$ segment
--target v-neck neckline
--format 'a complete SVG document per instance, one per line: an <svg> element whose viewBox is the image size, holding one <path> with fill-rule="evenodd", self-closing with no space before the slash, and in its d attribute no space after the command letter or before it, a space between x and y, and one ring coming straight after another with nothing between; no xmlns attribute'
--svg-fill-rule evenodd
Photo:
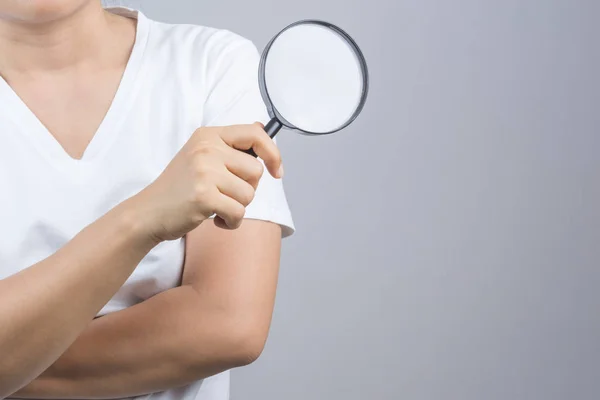
<svg viewBox="0 0 600 400"><path fill-rule="evenodd" d="M119 127L125 118L133 101L134 87L141 67L149 33L149 23L147 19L140 11L122 7L115 7L107 10L113 13L127 17L136 19L136 25L135 41L118 87L107 111L86 148L81 158L75 158L70 155L40 120L4 79L0 76L0 112L4 111L20 130L22 135L27 136L38 151L52 162L64 166L89 164L105 153L120 131Z"/></svg>

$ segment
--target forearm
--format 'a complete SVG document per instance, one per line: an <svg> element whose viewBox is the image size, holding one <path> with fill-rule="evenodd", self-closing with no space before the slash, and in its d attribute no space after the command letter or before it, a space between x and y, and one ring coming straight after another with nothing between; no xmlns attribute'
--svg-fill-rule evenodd
<svg viewBox="0 0 600 400"><path fill-rule="evenodd" d="M84 229L55 254L15 275L0 281L0 371L0 399L8 395L24 385L47 368L68 348L101 308L119 288L146 254L155 244L141 234L133 219L132 209L129 204L121 204Z"/></svg>
<svg viewBox="0 0 600 400"><path fill-rule="evenodd" d="M228 333L235 332L236 323L229 313L207 301L202 302L197 292L189 286L183 286L161 293L140 304L95 320L91 324L59 360L36 380L14 396L22 398L101 399L135 396L182 386L243 364L244 343L236 341L236 336Z"/></svg>

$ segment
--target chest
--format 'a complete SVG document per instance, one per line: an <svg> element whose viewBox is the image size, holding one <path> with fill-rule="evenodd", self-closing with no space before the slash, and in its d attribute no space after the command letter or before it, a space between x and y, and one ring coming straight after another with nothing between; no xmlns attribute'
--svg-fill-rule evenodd
<svg viewBox="0 0 600 400"><path fill-rule="evenodd" d="M149 85L130 101L122 101L119 107L127 113L114 114L110 127L96 144L94 152L80 160L70 157L46 132L20 119L19 109L0 108L0 224L0 280L36 263L54 253L85 227L99 218L116 205L137 193L156 179L185 142L186 138L199 126L200 113L181 113L188 106L185 99L178 99L176 89L165 90ZM124 285L106 305L100 314L121 310L179 284L183 268L185 241L178 240L160 244L145 257ZM152 100L153 95L173 98L163 104Z"/></svg>
<svg viewBox="0 0 600 400"><path fill-rule="evenodd" d="M160 167L143 162L143 157L132 157L133 165L121 165L121 174L117 169L86 171L80 175L72 174L65 176L58 170L50 168L43 162L36 161L30 154L28 166L21 165L11 172L2 161L0 171L0 219L2 226L0 233L0 279L10 276L48 257L62 247L86 226L98 219L118 203L134 195L152 182L159 173ZM103 309L100 314L121 310L178 285L182 276L185 244L183 240L162 243L147 254L130 277Z"/></svg>
<svg viewBox="0 0 600 400"><path fill-rule="evenodd" d="M88 74L62 74L40 77L22 77L11 80L10 84L22 103L26 106L31 113L31 118L35 118L64 150L66 154L75 159L80 159L106 116L116 95L122 76L122 70L114 69L105 69L100 71L96 71L92 77Z"/></svg>

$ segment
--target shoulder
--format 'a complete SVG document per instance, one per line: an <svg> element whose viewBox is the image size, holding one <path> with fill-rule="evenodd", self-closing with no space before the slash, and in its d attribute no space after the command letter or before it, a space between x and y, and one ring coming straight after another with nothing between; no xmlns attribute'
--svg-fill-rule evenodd
<svg viewBox="0 0 600 400"><path fill-rule="evenodd" d="M171 61L175 62L178 60L194 62L196 68L210 69L212 67L224 67L227 62L234 60L246 59L248 61L256 59L258 54L255 44L250 40L230 30L207 26L187 24L171 24L147 19L150 26L150 38L151 44L158 52L163 53L171 57Z"/></svg>

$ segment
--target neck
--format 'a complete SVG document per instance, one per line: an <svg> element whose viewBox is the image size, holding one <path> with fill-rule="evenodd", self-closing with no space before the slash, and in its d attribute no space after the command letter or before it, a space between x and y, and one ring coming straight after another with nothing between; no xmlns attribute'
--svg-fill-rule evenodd
<svg viewBox="0 0 600 400"><path fill-rule="evenodd" d="M16 72L23 74L48 71L67 70L86 64L95 63L110 48L110 41L105 40L111 35L112 17L103 10L99 1L88 1L78 9L59 19L46 22L34 23L14 20L0 19L0 76Z"/></svg>

